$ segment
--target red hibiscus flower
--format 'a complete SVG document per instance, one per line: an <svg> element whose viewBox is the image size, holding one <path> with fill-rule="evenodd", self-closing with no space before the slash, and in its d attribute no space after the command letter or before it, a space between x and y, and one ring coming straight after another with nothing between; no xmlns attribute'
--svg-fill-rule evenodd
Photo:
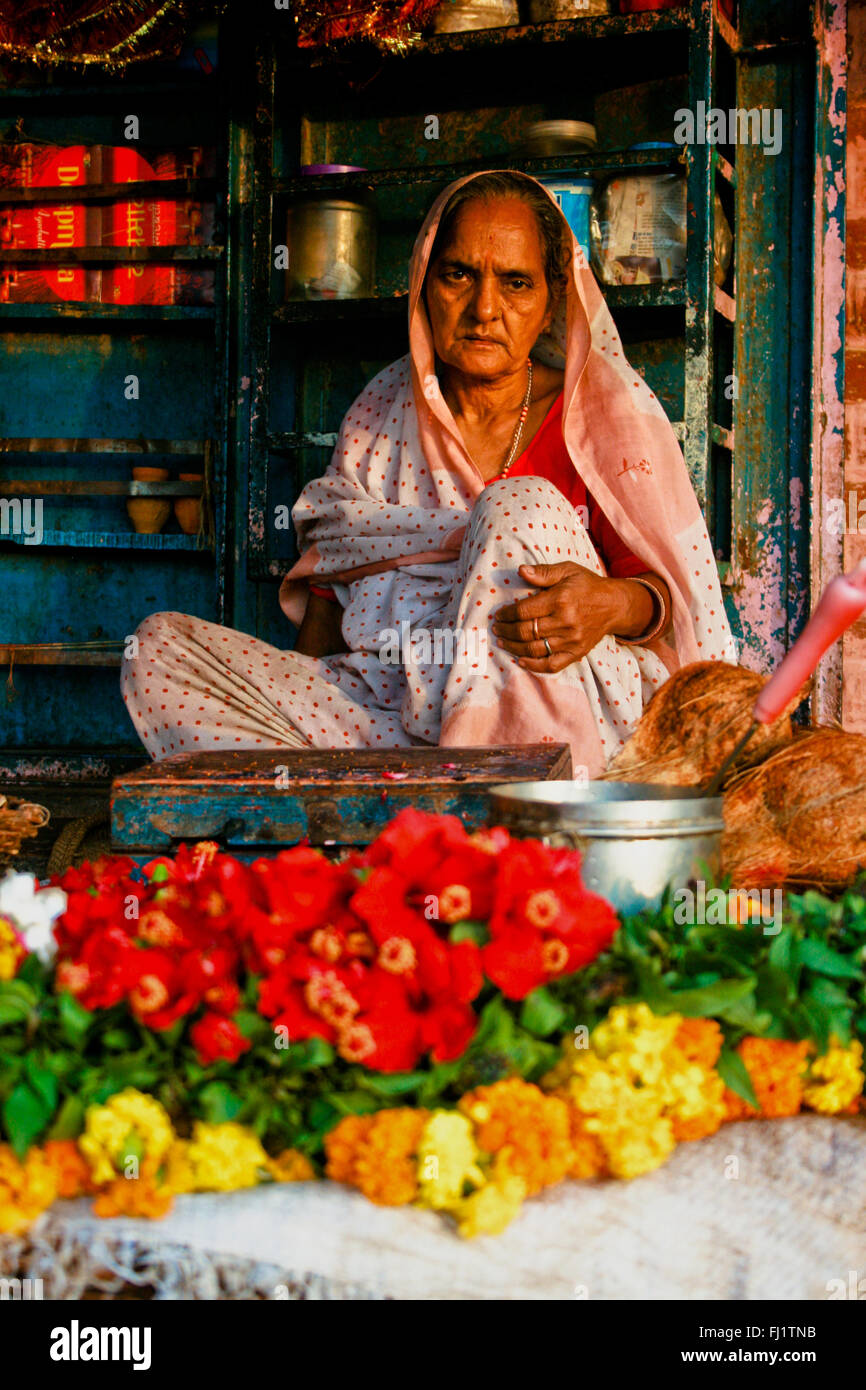
<svg viewBox="0 0 866 1390"><path fill-rule="evenodd" d="M135 948L133 974L128 995L129 1008L138 1020L156 1031L162 1031L172 1026L178 1019L192 1011L201 1000L197 993L184 991L182 974L177 964L168 953L155 949Z"/></svg>
<svg viewBox="0 0 866 1390"><path fill-rule="evenodd" d="M208 1012L191 1027L190 1037L202 1065L207 1066L219 1060L234 1062L251 1047L251 1043L241 1032L234 1020L217 1013Z"/></svg>

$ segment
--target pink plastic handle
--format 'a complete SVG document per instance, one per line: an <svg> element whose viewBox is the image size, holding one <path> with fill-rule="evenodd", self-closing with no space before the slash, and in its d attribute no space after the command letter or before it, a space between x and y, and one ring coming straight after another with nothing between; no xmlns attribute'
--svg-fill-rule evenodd
<svg viewBox="0 0 866 1390"><path fill-rule="evenodd" d="M838 576L828 585L806 627L771 678L758 695L753 712L754 720L765 725L776 719L815 669L824 653L866 609L866 560L862 560L849 574Z"/></svg>

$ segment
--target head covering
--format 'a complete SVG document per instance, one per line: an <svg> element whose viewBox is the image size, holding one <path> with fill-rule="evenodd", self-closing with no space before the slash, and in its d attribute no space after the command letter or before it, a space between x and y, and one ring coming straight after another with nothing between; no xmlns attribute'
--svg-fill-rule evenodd
<svg viewBox="0 0 866 1390"><path fill-rule="evenodd" d="M413 247L409 280L409 354L380 372L349 408L327 473L304 488L293 511L301 557L283 581L279 600L292 622L300 622L306 601L308 579L315 576L342 583L400 566L455 560L463 538L466 516L485 485L467 450L439 386L432 332L421 292L443 210L456 191L479 174L451 183L434 201ZM675 434L655 395L626 360L617 329L580 246L562 218L572 251L567 287L548 332L538 339L531 356L564 371L563 432L567 450L591 495L627 545L666 581L671 591L674 647L669 666L702 659L737 660L706 526ZM557 207L554 195L533 179Z"/></svg>

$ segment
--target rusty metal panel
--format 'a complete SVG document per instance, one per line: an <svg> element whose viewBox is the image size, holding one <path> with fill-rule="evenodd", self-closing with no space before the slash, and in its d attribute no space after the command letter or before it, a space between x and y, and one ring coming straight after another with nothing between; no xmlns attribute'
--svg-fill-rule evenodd
<svg viewBox="0 0 866 1390"><path fill-rule="evenodd" d="M760 145L741 144L738 149L737 226L739 234L734 419L736 462L732 503L734 532L730 581L744 664L765 672L777 666L808 613L808 465L811 316L810 178L814 123L810 57L806 47L758 52L741 60L738 71L737 106L782 111L783 135L780 152L769 157Z"/></svg>

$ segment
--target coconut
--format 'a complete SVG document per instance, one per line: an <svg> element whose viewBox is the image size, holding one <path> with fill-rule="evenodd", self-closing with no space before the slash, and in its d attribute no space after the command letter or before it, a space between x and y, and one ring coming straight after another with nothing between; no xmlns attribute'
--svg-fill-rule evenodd
<svg viewBox="0 0 866 1390"><path fill-rule="evenodd" d="M758 766L739 773L729 785L724 798L725 829L722 845L723 868L737 888L745 889L786 883L795 886L840 887L851 882L866 865L866 736L831 728L819 728L797 734L791 743L775 751Z"/></svg>
<svg viewBox="0 0 866 1390"><path fill-rule="evenodd" d="M611 761L604 776L610 780L679 785L700 785L708 781L750 726L754 703L767 678L738 665L708 661L689 664L672 675L653 697L630 738ZM806 693L804 688L774 723L759 726L725 778L726 783L737 771L756 763L792 738L790 714Z"/></svg>

